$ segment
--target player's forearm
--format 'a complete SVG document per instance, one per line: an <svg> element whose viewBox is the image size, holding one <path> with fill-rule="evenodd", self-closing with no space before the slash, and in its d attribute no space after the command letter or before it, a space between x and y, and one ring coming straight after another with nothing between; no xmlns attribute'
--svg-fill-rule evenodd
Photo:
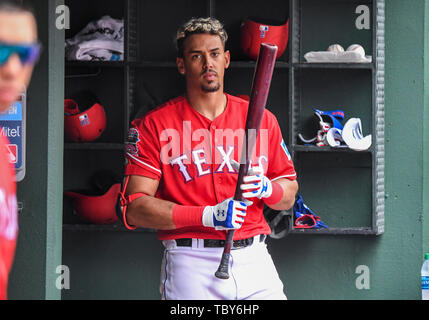
<svg viewBox="0 0 429 320"><path fill-rule="evenodd" d="M280 179L274 182L277 183L283 188L283 196L280 201L274 204L268 204L266 205L275 210L288 210L293 206L295 201L295 197L298 191L298 184L296 180L292 181L287 179Z"/></svg>
<svg viewBox="0 0 429 320"><path fill-rule="evenodd" d="M143 196L129 204L126 214L127 223L136 227L147 228L162 230L170 230L175 228L172 217L172 214L175 203L150 196Z"/></svg>
<svg viewBox="0 0 429 320"><path fill-rule="evenodd" d="M185 227L202 226L215 228L217 230L235 229L240 228L244 220L246 213L247 206L251 205L252 201L236 201L231 198L225 200L214 206L185 206L148 196L143 196L133 202L126 214L127 224L136 227L150 228L161 230L171 230ZM218 220L219 212L223 212L220 217Z"/></svg>
<svg viewBox="0 0 429 320"><path fill-rule="evenodd" d="M207 206L187 206L176 204L172 202L146 195L132 202L126 214L127 218L127 223L135 227L140 227L161 230L170 230L192 226L201 226L205 225L203 219L203 213ZM210 221L214 219L209 217Z"/></svg>

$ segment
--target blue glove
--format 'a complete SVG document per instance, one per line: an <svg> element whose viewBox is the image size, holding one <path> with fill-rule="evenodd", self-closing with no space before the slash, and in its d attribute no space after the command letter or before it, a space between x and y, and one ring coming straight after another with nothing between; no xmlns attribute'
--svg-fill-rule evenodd
<svg viewBox="0 0 429 320"><path fill-rule="evenodd" d="M241 228L242 224L244 223L244 219L247 213L247 207L254 203L248 200L240 201L233 200L233 198L229 198L218 204L214 206L206 206L203 211L202 221L204 226L208 227L212 227L218 230L224 230L237 229Z"/></svg>

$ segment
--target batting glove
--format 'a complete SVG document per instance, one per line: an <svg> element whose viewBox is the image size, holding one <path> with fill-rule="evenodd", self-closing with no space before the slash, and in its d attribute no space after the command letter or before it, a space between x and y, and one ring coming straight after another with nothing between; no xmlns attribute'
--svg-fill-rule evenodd
<svg viewBox="0 0 429 320"><path fill-rule="evenodd" d="M204 226L208 227L212 227L218 230L222 230L239 229L244 222L244 218L247 213L247 207L254 203L248 200L240 201L233 200L233 198L229 198L218 204L214 206L206 206L203 211L202 220Z"/></svg>
<svg viewBox="0 0 429 320"><path fill-rule="evenodd" d="M267 198L271 196L273 191L273 187L271 182L264 174L263 167L259 166L254 167L248 169L248 175L243 178L243 183L240 187L241 190L247 190L242 195L243 198L251 198L256 197L260 199ZM232 166L238 171L240 164L236 161L232 159L231 162Z"/></svg>

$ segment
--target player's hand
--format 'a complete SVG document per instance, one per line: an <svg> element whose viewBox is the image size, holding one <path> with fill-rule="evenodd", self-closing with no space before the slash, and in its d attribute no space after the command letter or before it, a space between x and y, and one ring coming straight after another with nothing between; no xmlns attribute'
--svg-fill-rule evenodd
<svg viewBox="0 0 429 320"><path fill-rule="evenodd" d="M264 175L264 171L262 166L257 166L249 168L248 173L243 179L243 184L240 185L240 189L246 191L242 195L242 197L247 199L255 197L260 198L258 199L268 198L272 195L273 189L271 181ZM240 164L236 161L232 159L231 162L232 166L238 171Z"/></svg>
<svg viewBox="0 0 429 320"><path fill-rule="evenodd" d="M203 225L207 227L212 227L218 230L224 230L237 229L241 228L242 224L244 223L244 219L247 213L247 207L254 203L246 199L242 201L237 201L230 198L214 206L206 206L204 209L202 219Z"/></svg>

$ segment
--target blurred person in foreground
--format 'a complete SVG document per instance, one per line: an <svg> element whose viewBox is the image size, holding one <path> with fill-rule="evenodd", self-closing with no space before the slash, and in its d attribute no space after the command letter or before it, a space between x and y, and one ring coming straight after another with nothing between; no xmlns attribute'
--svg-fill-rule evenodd
<svg viewBox="0 0 429 320"><path fill-rule="evenodd" d="M40 46L37 40L37 27L34 15L30 9L23 6L21 1L0 0L0 114L6 113L30 81L34 66L40 53ZM15 171L13 166L9 161L7 149L8 138L3 135L3 131L0 131L0 300L7 300L7 292L8 278L12 266L15 252L18 228Z"/></svg>

